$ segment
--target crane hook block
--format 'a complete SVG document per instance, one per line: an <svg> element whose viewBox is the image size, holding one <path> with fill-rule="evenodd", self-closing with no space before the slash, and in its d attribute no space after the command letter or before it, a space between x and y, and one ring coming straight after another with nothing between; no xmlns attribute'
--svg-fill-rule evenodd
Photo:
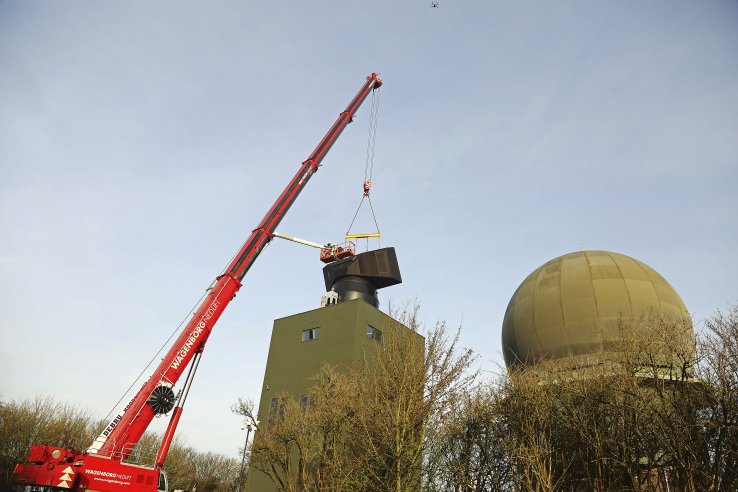
<svg viewBox="0 0 738 492"><path fill-rule="evenodd" d="M368 196L369 195L372 184L370 180L365 180L363 184L363 192L364 196Z"/></svg>

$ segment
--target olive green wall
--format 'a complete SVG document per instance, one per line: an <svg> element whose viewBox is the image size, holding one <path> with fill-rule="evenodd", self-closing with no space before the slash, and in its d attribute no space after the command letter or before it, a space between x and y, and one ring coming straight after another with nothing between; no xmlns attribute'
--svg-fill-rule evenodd
<svg viewBox="0 0 738 492"><path fill-rule="evenodd" d="M310 379L318 373L325 361L339 368L345 368L354 362L362 359L364 348L368 343L378 343L367 337L367 324L382 331L383 335L388 335L393 327L402 326L387 315L362 300L357 299L278 319L274 322L258 413L258 420L263 423L268 421L271 400L284 393L290 393L296 397L307 394L313 383ZM249 474L247 488L248 492L270 492L274 490L269 478L253 469ZM302 342L302 331L310 328L320 328L320 338Z"/></svg>

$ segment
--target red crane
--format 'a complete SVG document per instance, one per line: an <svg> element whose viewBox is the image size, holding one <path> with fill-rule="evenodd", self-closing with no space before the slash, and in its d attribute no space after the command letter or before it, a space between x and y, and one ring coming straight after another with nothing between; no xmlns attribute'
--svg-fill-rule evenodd
<svg viewBox="0 0 738 492"><path fill-rule="evenodd" d="M383 85L376 73L372 73L356 95L298 171L238 252L223 274L217 277L191 319L153 373L119 414L114 418L85 452L46 445L32 445L25 463L16 465L13 474L13 483L17 485L29 485L50 490L74 489L101 492L153 492L167 489L166 478L162 468L179 421L187 395L207 340L216 322L241 286L242 280L261 252L273 237L276 228L310 178L318 169L323 159L370 92ZM174 409L153 466L132 463L131 454L155 415L168 413ZM173 388L188 367L188 372L180 392L176 396Z"/></svg>

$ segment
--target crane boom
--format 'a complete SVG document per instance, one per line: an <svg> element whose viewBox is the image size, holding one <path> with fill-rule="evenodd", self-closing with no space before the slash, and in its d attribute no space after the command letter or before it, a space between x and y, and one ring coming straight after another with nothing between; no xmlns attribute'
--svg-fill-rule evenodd
<svg viewBox="0 0 738 492"><path fill-rule="evenodd" d="M301 167L236 255L224 274L220 275L180 336L164 357L152 376L142 387L132 401L128 409L106 436L100 450L104 454L121 452L124 458L131 447L136 444L156 414L153 406L148 404L148 399L158 386L170 387L174 385L197 351L202 350L215 323L241 286L241 281L263 249L272 238L272 234L298 195L318 168L323 159L345 127L352 121L354 113L378 82L377 74L372 74L350 104L340 115L331 128Z"/></svg>
<svg viewBox="0 0 738 492"><path fill-rule="evenodd" d="M140 478L143 482L120 485L125 479L96 481L98 476L109 477L115 474L125 475L126 460L156 415L170 412L177 402L155 463L155 471L161 469L179 420L188 389L207 340L215 324L240 287L242 280L261 252L273 237L276 228L310 178L317 170L326 155L370 92L383 85L376 73L372 73L359 91L307 159L301 164L300 168L222 274L218 276L178 338L164 356L154 372L125 407L107 426L85 453L48 446L32 446L28 459L31 464L18 464L14 473L15 483L58 486L53 478L47 480L49 465L54 459L62 459L64 463L75 463L75 469L68 465L61 477L72 488L91 488L104 492L151 490L158 489L143 487L145 481L148 486L149 477ZM190 369L180 398L175 397L173 388L189 365ZM87 475L85 469L90 461L96 468Z"/></svg>

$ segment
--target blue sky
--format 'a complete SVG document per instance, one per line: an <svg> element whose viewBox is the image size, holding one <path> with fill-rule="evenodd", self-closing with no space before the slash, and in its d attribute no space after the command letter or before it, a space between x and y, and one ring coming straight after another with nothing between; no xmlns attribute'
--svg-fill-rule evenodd
<svg viewBox="0 0 738 492"><path fill-rule="evenodd" d="M427 1L208 2L14 1L0 0L0 325L5 342L0 349L0 397L10 400L49 394L104 415L235 252L371 71L381 72L386 84L382 89L372 195L385 246L396 246L404 283L381 292L382 305L420 301L428 325L441 318L453 326L463 322L462 343L478 351L482 370L498 370L500 328L506 304L523 277L547 260L579 249L605 249L633 256L659 271L677 289L697 322L738 300L738 192L738 3L729 1L441 1L437 10ZM258 399L273 319L318 307L324 284L316 251L282 241L267 247L209 341L179 429L190 444L234 456L244 437L228 408L239 396ZM279 231L320 242L337 241L345 232L361 196L369 112L365 104L281 225ZM371 217L362 213L354 230L372 228Z"/></svg>

